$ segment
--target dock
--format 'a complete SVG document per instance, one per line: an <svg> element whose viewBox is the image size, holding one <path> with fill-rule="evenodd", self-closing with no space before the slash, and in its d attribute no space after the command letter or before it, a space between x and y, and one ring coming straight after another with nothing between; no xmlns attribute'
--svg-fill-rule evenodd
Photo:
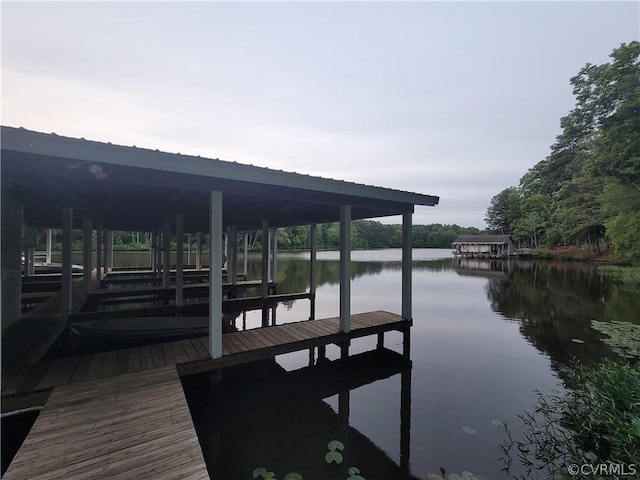
<svg viewBox="0 0 640 480"><path fill-rule="evenodd" d="M172 366L182 375L216 369L296 351L334 344L344 344L352 339L394 330L405 331L410 324L399 315L383 311L376 311L351 315L351 332L341 332L338 317L296 322L223 334L223 356L214 360L210 357L208 347L209 337L203 337L143 346L39 362L25 366L16 374L4 373L2 379L2 396L7 396L31 393L66 385Z"/></svg>
<svg viewBox="0 0 640 480"><path fill-rule="evenodd" d="M28 436L3 477L8 480L44 478L55 479L120 478L124 479L137 478L203 480L209 477L181 384L175 367L166 367L153 370L116 376L107 380L95 380L54 388Z"/></svg>
<svg viewBox="0 0 640 480"><path fill-rule="evenodd" d="M341 331L339 317L296 322L223 334L223 357L213 359L208 352L209 337L203 337L40 362L24 366L18 373L3 372L2 383L3 403L18 405L21 398L28 402L46 401L41 413L3 478L12 480L41 478L56 479L110 478L199 479L209 478L193 423L186 402L179 377L267 358L300 350L317 348L321 358L328 344L338 344L347 352L350 339L378 334L379 347L383 344L383 333L394 330L405 332L405 349L407 349L410 323L399 315L383 311L351 314L351 331Z"/></svg>

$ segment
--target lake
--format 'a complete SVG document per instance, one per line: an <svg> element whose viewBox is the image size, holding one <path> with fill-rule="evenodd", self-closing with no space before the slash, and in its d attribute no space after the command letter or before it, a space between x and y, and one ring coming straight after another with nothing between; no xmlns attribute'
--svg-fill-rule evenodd
<svg viewBox="0 0 640 480"><path fill-rule="evenodd" d="M234 479L251 478L255 468L263 467L282 480L287 473L298 472L305 480L348 478L350 467L357 467L365 479L423 479L443 468L449 473L469 472L497 480L523 471L514 463L509 473L503 471L500 446L506 436L496 420L518 429L518 414L531 407L538 391L547 392L562 388L560 369L575 358L587 364L617 356L591 326L591 320L639 322L640 296L600 274L594 266L577 263L519 260L456 260L448 250L418 249L413 251L413 327L411 333L411 365L397 365L384 356L358 354L376 349L376 337L354 340L349 351L354 360L342 369L329 366L307 367L317 361L306 351L276 357L275 361L224 371L221 384L214 382L205 374L182 379L208 466L214 478ZM401 313L401 250L352 252L352 313L380 310ZM339 252L318 252L316 318L338 316ZM309 255L304 253L279 253L278 294L304 291L309 289ZM309 300L300 300L279 305L274 315L277 324L308 319ZM327 443L333 440L343 442L344 450L336 449L345 460L340 465L326 463ZM146 264L149 254L117 254L121 265ZM385 336L385 347L402 353L402 336L393 332ZM245 329L261 326L261 312L253 311L242 318ZM251 256L248 278L259 279L259 255ZM328 360L339 359L338 347L327 347Z"/></svg>
<svg viewBox="0 0 640 480"><path fill-rule="evenodd" d="M558 371L575 357L588 364L615 355L590 326L591 319L636 321L640 305L638 296L601 276L594 267L575 263L524 261L454 260L448 250L416 249L413 253L413 315L411 369L361 386L348 392L348 428L340 424L340 393L324 398L302 397L298 403L284 392L291 388L282 370L291 374L309 364L308 352L280 356L274 368L263 367L259 373L244 371L224 381L224 391L233 391L232 399L215 388L205 388L202 378L184 381L206 457L218 478L249 478L254 468L262 467L282 478L289 472L298 472L305 478L348 478L346 465L335 476L323 463L327 442L345 436L361 445L357 465L364 479L423 478L429 473L470 471L488 478L509 478L500 459L504 432L495 419L517 428L519 414L533 405L537 391L548 392L562 387ZM400 314L401 277L400 250L352 252L352 313L381 309ZM318 253L317 318L339 315L338 287L339 268L337 251ZM309 266L307 253L279 254L279 294L308 289ZM309 301L297 301L277 307L277 324L308 318ZM409 376L410 425L401 425L401 419L403 376ZM375 337L352 342L351 355L375 348ZM384 462L376 457L385 456L397 465L409 463L407 468L384 475ZM401 352L401 335L387 335L386 347ZM260 312L247 313L247 329L261 326ZM259 278L259 261L250 263L249 278ZM330 360L339 358L339 348L327 349ZM345 442L345 464L350 445ZM515 463L509 473L520 473ZM295 380L304 383L304 374ZM310 381L320 381L309 374Z"/></svg>

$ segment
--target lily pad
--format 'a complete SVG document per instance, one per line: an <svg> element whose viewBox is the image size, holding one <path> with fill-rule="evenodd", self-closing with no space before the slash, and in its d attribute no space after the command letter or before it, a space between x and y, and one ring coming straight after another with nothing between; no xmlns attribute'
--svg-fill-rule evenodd
<svg viewBox="0 0 640 480"><path fill-rule="evenodd" d="M293 472L286 475L285 474L284 480L303 480L303 479L302 475L296 472Z"/></svg>
<svg viewBox="0 0 640 480"><path fill-rule="evenodd" d="M436 474L428 473L426 477L427 480L446 480L441 476Z"/></svg>
<svg viewBox="0 0 640 480"><path fill-rule="evenodd" d="M462 429L465 433L470 434L476 434L477 432L476 430L471 428L470 426L466 425L462 427Z"/></svg>
<svg viewBox="0 0 640 480"><path fill-rule="evenodd" d="M571 341L578 344L584 344L584 341L580 339L576 338L572 338Z"/></svg>
<svg viewBox="0 0 640 480"><path fill-rule="evenodd" d="M592 328L609 337L601 340L606 344L610 346L613 351L623 358L640 358L640 325L628 322L619 321L603 322L592 320L591 325Z"/></svg>
<svg viewBox="0 0 640 480"><path fill-rule="evenodd" d="M332 451L339 450L343 451L345 447L344 447L343 443L337 440L333 440L328 443L328 449Z"/></svg>
<svg viewBox="0 0 640 480"><path fill-rule="evenodd" d="M343 457L342 454L337 451L330 451L325 455L325 459L328 464L334 463L339 464L343 461Z"/></svg>
<svg viewBox="0 0 640 480"><path fill-rule="evenodd" d="M497 427L504 427L504 423L498 419L492 419L491 422L491 424Z"/></svg>
<svg viewBox="0 0 640 480"><path fill-rule="evenodd" d="M256 468L253 472L253 478L256 479L260 476L264 478L265 477L266 477L267 472L265 468L263 468L259 467L261 468Z"/></svg>

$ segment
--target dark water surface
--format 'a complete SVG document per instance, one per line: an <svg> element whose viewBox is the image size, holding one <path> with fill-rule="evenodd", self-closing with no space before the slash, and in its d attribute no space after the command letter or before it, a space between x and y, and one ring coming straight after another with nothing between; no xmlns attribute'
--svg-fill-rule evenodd
<svg viewBox="0 0 640 480"><path fill-rule="evenodd" d="M355 465L366 479L426 478L427 473L470 471L488 478L509 478L500 459L504 432L495 420L517 427L517 415L533 405L536 390L546 392L563 387L558 371L574 357L588 364L615 355L590 326L591 319L637 321L640 300L635 292L620 287L599 274L594 267L573 263L514 261L454 260L447 250L414 250L411 366L393 366L393 359L356 355L375 348L375 338L353 341L350 353L355 356L353 364L310 369L308 351L278 357L274 363L233 371L223 377L223 383L210 387L205 376L186 378L185 386L203 448L213 474L226 479L249 478L255 468L262 467L282 478L289 472L298 472L306 479L348 478L347 468ZM400 250L353 252L352 279L352 314L380 309L400 313L401 273ZM322 252L318 256L317 318L338 316L338 252ZM278 266L279 293L307 290L309 269L308 254L282 254ZM309 316L309 301L298 301L277 307L277 323L303 320ZM344 442L344 463L330 466L324 461L328 442L335 439ZM385 347L402 353L402 335L387 334ZM260 312L247 313L247 328L260 327ZM339 349L328 347L328 358L338 359ZM258 278L257 264L251 264L250 277ZM510 473L519 473L515 464Z"/></svg>
<svg viewBox="0 0 640 480"><path fill-rule="evenodd" d="M310 367L309 351L280 356L274 361L225 371L219 384L206 375L186 377L183 381L207 464L213 477L232 480L252 477L253 470L261 466L281 480L289 472L298 472L306 479L347 479L349 467L357 467L366 480L424 478L442 467L449 473L469 472L491 479L509 478L500 459L504 432L496 420L517 428L519 414L533 405L536 390L546 392L562 387L559 369L575 358L587 364L616 356L590 324L591 320L639 322L640 296L599 274L595 267L576 263L525 261L454 260L448 250L416 249L413 255L413 318L410 364L384 354L361 354L375 349L376 337L355 340L350 347L351 360L341 365L335 363ZM401 250L352 252L352 313L380 310L401 313ZM339 315L339 265L337 252L319 252L316 319ZM309 253L292 254L279 254L278 294L309 290ZM301 300L279 305L275 315L277 324L308 319L309 300ZM326 464L327 442L338 439L345 445L342 464ZM384 346L402 353L402 335L388 332ZM123 266L147 262L148 255L118 255ZM261 326L261 312L246 312L246 329ZM249 279L260 279L258 255L249 264ZM339 358L338 347L327 347L329 361ZM516 464L510 473L519 473Z"/></svg>

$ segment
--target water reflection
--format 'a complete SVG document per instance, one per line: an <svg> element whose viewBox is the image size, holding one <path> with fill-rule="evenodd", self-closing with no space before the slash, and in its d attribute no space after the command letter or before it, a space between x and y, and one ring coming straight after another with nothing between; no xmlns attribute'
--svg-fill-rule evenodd
<svg viewBox="0 0 640 480"><path fill-rule="evenodd" d="M344 361L327 361L288 372L272 360L226 370L220 383L211 388L203 375L183 379L187 397L210 474L214 478L249 478L256 467L261 467L276 474L276 478L283 478L287 473L298 472L305 478L348 478L348 468L356 466L366 479L416 479L410 472L411 361L389 350L378 350L356 355ZM400 376L400 388L396 393L400 398L399 427L394 435L399 442L400 460L395 462L388 454L350 424L350 393L371 383L392 380ZM345 447L337 452L345 459L339 464L326 462L325 455L329 452L327 444L338 439ZM323 400L338 396L337 410Z"/></svg>
<svg viewBox="0 0 640 480"><path fill-rule="evenodd" d="M347 478L346 468L356 465L367 480L422 478L444 467L449 472L468 470L492 479L507 478L499 460L503 432L490 422L494 419L517 425L517 416L533 404L536 390L547 391L560 385L558 371L574 357L588 363L615 355L591 326L591 320L639 322L640 295L600 275L594 267L577 263L459 259L450 258L450 252L415 251L413 267L413 316L411 364L398 364L364 353L376 348L376 338L354 340L350 351L360 361L343 367L335 363L308 368L309 352L290 354L258 367L247 367L223 374L223 384L209 388L210 382L202 376L184 380L200 438L214 478L248 478L256 467L268 468L280 478L295 470L307 478ZM399 313L401 293L400 251L354 252L352 268L352 313L381 310ZM321 252L318 256L317 318L337 316L339 267L337 252ZM277 293L294 293L309 290L309 254L280 254ZM308 319L309 300L298 300L279 305L271 314L270 323L284 323ZM324 461L327 443L334 438L345 442L345 462L336 475ZM253 311L229 319L230 327L257 328L263 324L262 311ZM401 338L389 332L384 343L388 349L401 353ZM259 257L249 263L249 279L259 279ZM337 348L326 357L338 359Z"/></svg>

